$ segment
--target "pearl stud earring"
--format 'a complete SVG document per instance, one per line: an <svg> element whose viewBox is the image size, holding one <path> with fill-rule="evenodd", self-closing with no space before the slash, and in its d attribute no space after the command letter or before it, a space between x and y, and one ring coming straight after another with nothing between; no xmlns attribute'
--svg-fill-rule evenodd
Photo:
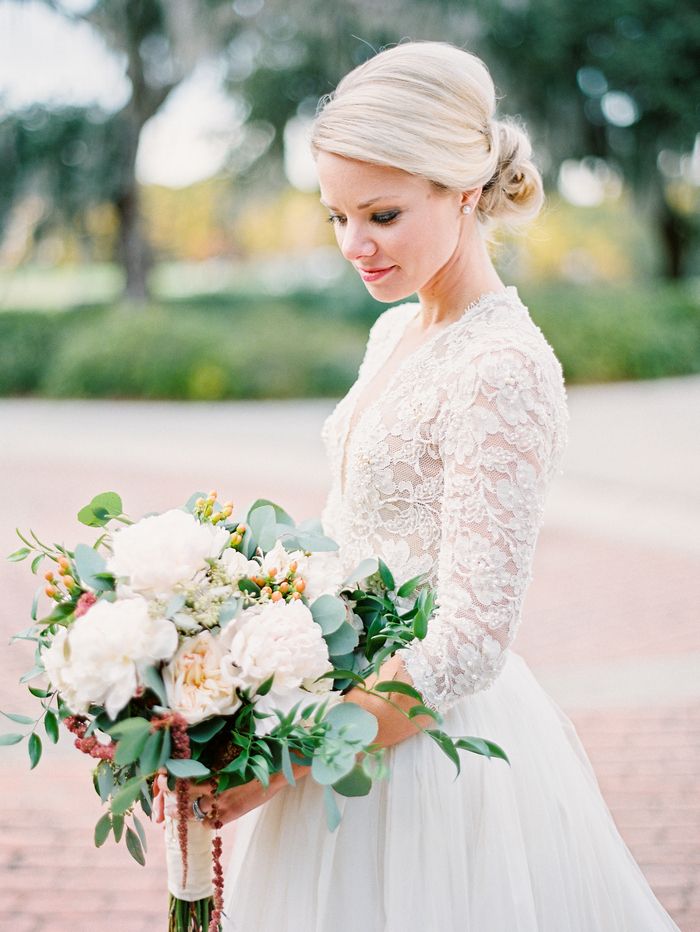
<svg viewBox="0 0 700 932"><path fill-rule="evenodd" d="M461 212L466 215L470 214L472 209L470 205L468 204L464 204L461 208Z"/></svg>

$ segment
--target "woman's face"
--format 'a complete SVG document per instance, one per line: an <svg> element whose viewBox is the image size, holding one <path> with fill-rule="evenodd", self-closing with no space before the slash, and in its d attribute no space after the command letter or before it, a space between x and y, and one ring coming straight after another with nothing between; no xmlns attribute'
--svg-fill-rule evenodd
<svg viewBox="0 0 700 932"><path fill-rule="evenodd" d="M441 191L427 180L396 169L348 159L322 151L317 158L322 203L330 210L340 250L358 271L370 293L379 301L392 303L414 294L439 292L442 279L449 279L449 272L459 248L463 216L461 212L462 194Z"/></svg>

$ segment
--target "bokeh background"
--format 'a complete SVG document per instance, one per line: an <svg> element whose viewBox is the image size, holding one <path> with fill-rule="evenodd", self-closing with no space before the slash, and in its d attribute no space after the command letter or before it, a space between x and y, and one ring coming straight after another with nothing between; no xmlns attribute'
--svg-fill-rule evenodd
<svg viewBox="0 0 700 932"><path fill-rule="evenodd" d="M308 120L342 74L380 48L405 39L446 39L484 57L499 89L501 113L519 116L528 128L547 187L547 208L535 225L495 243L495 259L506 283L515 284L562 361L569 389L572 429L563 472L550 497L516 648L576 725L619 829L656 893L684 932L700 932L700 191L700 9L694 0L107 0L0 0L0 712L37 713L19 677L34 664L26 643L6 646L11 635L25 627L37 581L28 568L2 559L18 547L14 526L72 545L91 539L74 515L98 491L117 490L131 516L173 507L214 486L242 507L261 495L280 502L299 520L320 512L329 480L318 432L325 417L356 375L368 329L380 310L337 251L304 144ZM31 773L25 743L0 748L0 932L148 932L165 926L165 872L160 830L148 824L149 862L142 869L117 844L94 849L92 830L101 810L87 773L92 762L76 752L65 734L54 748L41 730L46 755ZM18 729L2 716L0 734Z"/></svg>
<svg viewBox="0 0 700 932"><path fill-rule="evenodd" d="M504 114L517 115L527 125L548 190L548 210L523 236L502 238L494 251L505 280L516 285L563 362L568 383L645 378L700 372L700 11L695 0L611 0L603 4L561 0L186 0L0 0L0 394L58 397L225 399L338 396L353 382L369 325L380 310L335 249L304 138L319 98L331 91L344 72L382 48L407 38L448 40L483 56L494 74Z"/></svg>

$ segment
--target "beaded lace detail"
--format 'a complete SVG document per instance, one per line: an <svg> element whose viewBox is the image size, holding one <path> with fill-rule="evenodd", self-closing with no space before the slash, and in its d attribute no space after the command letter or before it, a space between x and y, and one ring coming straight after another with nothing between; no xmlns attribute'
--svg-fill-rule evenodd
<svg viewBox="0 0 700 932"><path fill-rule="evenodd" d="M566 402L560 365L512 287L503 292L485 294L459 318L406 357L373 397L372 386L419 307L409 303L385 311L373 326L357 382L325 422L324 438L335 479L323 518L327 533L339 542L343 568L350 572L366 556L379 555L392 568L398 584L422 572L437 591L438 604L424 641L415 641L401 652L408 672L427 704L443 712L461 697L489 686L500 673L518 625L546 494L560 467L566 435ZM365 407L355 411L361 396Z"/></svg>

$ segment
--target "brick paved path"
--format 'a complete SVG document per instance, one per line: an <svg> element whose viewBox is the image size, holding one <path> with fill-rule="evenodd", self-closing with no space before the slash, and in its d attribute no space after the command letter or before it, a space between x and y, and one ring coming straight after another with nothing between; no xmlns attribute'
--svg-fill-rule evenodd
<svg viewBox="0 0 700 932"><path fill-rule="evenodd" d="M700 666L692 666L700 655L700 544L673 511L687 515L697 504L675 476L673 507L665 509L662 546L655 545L648 517L659 505L659 496L625 512L626 520L611 528L606 525L611 482L574 458L550 521L542 535L517 647L576 724L619 828L654 889L683 932L700 932ZM91 538L73 517L94 493L112 488L122 493L127 510L135 516L183 502L193 490L217 487L243 504L262 494L281 502L298 518L319 512L327 482L316 432L327 407L321 404L220 406L47 404L39 402L0 402L0 555L16 548L11 528L16 524L70 543ZM0 750L0 932L145 932L164 928L165 886L159 827L148 825L148 866L141 868L113 841L96 851L91 832L101 810L88 778L89 762L62 739L36 770L29 773L24 746ZM35 582L25 567L0 562L0 642L24 625ZM32 662L20 645L1 652L0 710L27 711L31 708L16 680ZM584 426L587 413L601 419L601 393L573 392L572 409ZM634 409L634 393L611 390L609 404ZM698 382L691 380L675 388L700 398ZM649 411L649 388L641 386L637 402ZM668 406L660 406L668 435ZM669 550L668 541L678 538L679 547ZM612 454L604 444L603 464ZM571 431L576 450L576 417ZM214 444L223 427L231 430Z"/></svg>

